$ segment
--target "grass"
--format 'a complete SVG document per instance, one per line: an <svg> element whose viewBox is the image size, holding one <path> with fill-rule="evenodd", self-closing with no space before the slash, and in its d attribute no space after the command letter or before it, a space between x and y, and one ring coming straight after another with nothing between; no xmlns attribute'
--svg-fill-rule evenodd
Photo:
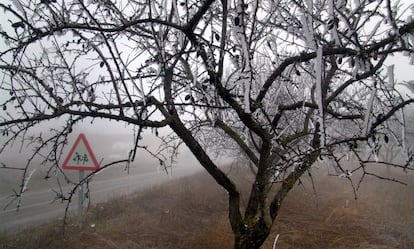
<svg viewBox="0 0 414 249"><path fill-rule="evenodd" d="M70 220L63 233L60 221L12 234L0 234L0 249L27 248L57 249L62 248L109 248L158 249L179 248L218 249L232 248L232 234L227 219L227 206L226 193L204 172L192 177L188 177L152 188L144 192L138 192L134 196L118 198L106 203L100 203L89 210L84 230L79 231L74 224L75 220ZM316 179L317 196L314 195L309 179L303 179L302 184L297 186L286 200L270 236L262 248L271 249L274 238L279 234L277 248L302 249L322 248L343 249L347 248L374 249L392 248L401 249L414 248L414 196L411 192L413 184L407 187L370 180L361 188L358 201L353 199L352 190L343 180L319 175ZM247 181L246 172L233 173L241 185ZM407 175L406 180L411 181Z"/></svg>

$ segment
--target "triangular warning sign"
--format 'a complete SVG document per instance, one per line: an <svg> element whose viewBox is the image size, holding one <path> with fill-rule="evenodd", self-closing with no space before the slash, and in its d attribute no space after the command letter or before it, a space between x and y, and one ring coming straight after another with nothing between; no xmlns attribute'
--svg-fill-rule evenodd
<svg viewBox="0 0 414 249"><path fill-rule="evenodd" d="M93 152L84 134L82 132L76 140L63 163L62 169L75 170L95 170L99 168L99 165Z"/></svg>

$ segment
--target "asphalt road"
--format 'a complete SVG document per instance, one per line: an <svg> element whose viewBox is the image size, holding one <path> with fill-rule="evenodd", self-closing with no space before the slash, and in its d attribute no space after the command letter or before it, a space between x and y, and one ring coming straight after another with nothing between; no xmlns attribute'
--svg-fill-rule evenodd
<svg viewBox="0 0 414 249"><path fill-rule="evenodd" d="M51 221L59 218L63 218L66 206L66 203L62 203L58 201L52 203L55 194L51 189L34 192L27 192L22 200L22 205L18 211L16 211L16 206L11 205L8 209L4 210L4 208L10 199L6 197L0 197L0 232L10 232L20 230ZM166 172L155 172L136 175L132 175L108 180L94 181L90 182L91 200L92 204L103 202L115 197L127 195L137 191L143 190L180 177L193 174L201 168L194 167L192 168L175 168L172 176L164 174ZM70 212L74 213L77 209L77 203L78 197L74 196L73 201L70 206ZM69 188L63 190L69 192Z"/></svg>

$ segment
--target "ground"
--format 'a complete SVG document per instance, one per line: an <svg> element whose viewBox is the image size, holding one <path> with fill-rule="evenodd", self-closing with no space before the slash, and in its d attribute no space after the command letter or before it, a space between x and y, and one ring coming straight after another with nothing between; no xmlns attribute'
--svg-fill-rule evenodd
<svg viewBox="0 0 414 249"><path fill-rule="evenodd" d="M45 249L70 248L76 249L87 248L111 248L159 249L178 248L219 249L232 248L232 236L226 213L227 207L226 194L206 173L200 173L192 177L188 177L137 193L133 196L119 198L106 203L99 204L89 209L84 230L80 232L73 223L76 219L70 220L62 233L62 221L58 221L18 233L0 235L0 249L25 248L41 248ZM315 180L316 196L308 177L303 178L286 200L270 236L262 248L273 249L274 239L279 235L275 249L318 249L322 248L341 249L359 248L364 249L383 249L387 248L410 249L414 248L414 196L411 192L414 181L412 175L398 174L399 178L408 182L408 187L393 183L386 183L370 178L360 189L357 200L354 199L353 191L346 179L328 176L323 172L316 172ZM246 186L246 181L250 181L247 171L233 171L233 176L238 179L239 184Z"/></svg>

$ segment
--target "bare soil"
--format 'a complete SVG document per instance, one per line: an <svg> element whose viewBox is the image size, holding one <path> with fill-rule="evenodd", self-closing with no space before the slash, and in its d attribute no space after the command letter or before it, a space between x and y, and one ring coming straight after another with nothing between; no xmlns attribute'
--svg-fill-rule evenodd
<svg viewBox="0 0 414 249"><path fill-rule="evenodd" d="M227 218L227 205L226 194L205 172L165 184L131 196L115 199L109 202L96 205L89 210L84 229L80 231L75 225L73 220L69 220L67 226L62 230L62 220L14 234L0 235L0 249L28 248L59 249L57 248L90 249L112 248L159 249L177 248L220 249L232 248L233 238ZM286 200L272 231L263 248L269 249L273 247L275 237L278 235L276 248L291 249L329 248L334 249L383 249L387 248L406 249L414 249L414 212L413 175L398 174L398 178L407 182L408 186L385 182L368 178L358 193L358 200L355 200L352 188L347 180L327 176L322 173L314 177L316 195L308 176L303 179ZM246 186L249 179L247 171L239 171L231 173L240 185Z"/></svg>

